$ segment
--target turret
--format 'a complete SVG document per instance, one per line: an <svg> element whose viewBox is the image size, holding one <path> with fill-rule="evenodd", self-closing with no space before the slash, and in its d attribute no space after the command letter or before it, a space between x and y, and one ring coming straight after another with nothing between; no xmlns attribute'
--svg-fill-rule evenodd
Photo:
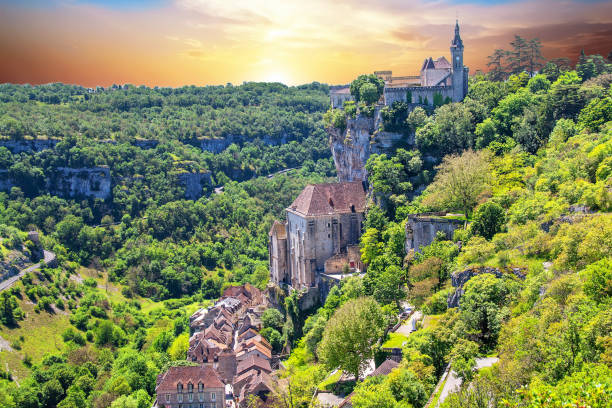
<svg viewBox="0 0 612 408"><path fill-rule="evenodd" d="M464 48L459 29L458 20L456 21L454 37L450 47L452 60L453 94L453 101L457 102L463 100L467 92L467 71L464 67L463 60L463 54Z"/></svg>

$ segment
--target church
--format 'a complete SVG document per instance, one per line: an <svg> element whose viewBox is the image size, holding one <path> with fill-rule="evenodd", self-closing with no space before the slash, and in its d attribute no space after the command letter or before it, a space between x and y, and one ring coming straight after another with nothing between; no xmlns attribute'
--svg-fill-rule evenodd
<svg viewBox="0 0 612 408"><path fill-rule="evenodd" d="M347 273L362 272L363 268L360 258L359 244L366 207L366 187L362 181L351 182L329 183L308 185L287 209L285 222L275 221L269 234L270 281L280 286L289 287L297 290L315 288L321 289L323 299L330 285L339 280Z"/></svg>
<svg viewBox="0 0 612 408"><path fill-rule="evenodd" d="M398 101L406 102L412 106L424 105L433 106L435 100L458 102L464 99L468 90L468 80L469 68L463 65L464 46L461 38L459 25L457 20L455 27L454 37L450 45L451 62L443 56L436 59L429 57L423 62L419 75L413 76L398 76L394 77L392 71L377 71L373 73L385 82L383 97L385 105L389 106ZM348 86L333 87L330 93L332 108L342 108L345 101L353 100Z"/></svg>

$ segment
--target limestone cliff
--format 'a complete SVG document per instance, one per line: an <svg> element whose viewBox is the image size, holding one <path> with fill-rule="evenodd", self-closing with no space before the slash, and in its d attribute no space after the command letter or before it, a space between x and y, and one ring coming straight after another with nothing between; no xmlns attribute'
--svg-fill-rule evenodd
<svg viewBox="0 0 612 408"><path fill-rule="evenodd" d="M4 140L0 141L0 147L4 147L8 149L11 153L16 154L24 152L37 152L48 149L53 149L59 141L58 139L37 139L33 140Z"/></svg>
<svg viewBox="0 0 612 408"><path fill-rule="evenodd" d="M454 289L456 290L450 294L447 300L447 305L449 308L460 307L460 299L463 294L463 286L472 278L477 275L485 273L491 274L500 279L505 275L512 274L520 279L524 279L526 275L527 269L523 267L501 267L503 268L481 266L479 267L472 267L462 271L453 273L451 276L451 282Z"/></svg>
<svg viewBox="0 0 612 408"><path fill-rule="evenodd" d="M329 136L329 141L338 176L338 182L366 180L367 176L365 165L371 154L390 153L397 143L402 142L407 145L414 145L414 137L406 137L398 133L379 131L381 123L380 112L377 110L372 118L360 114L355 118L348 118L346 128L342 129L332 127L327 129Z"/></svg>
<svg viewBox="0 0 612 408"><path fill-rule="evenodd" d="M274 146L284 144L290 141L288 135L283 135L279 138L274 138L268 135L261 137L263 138L250 139L245 136L239 135L228 135L222 138L199 139L193 143L191 143L201 148L202 150L211 152L216 154L220 153L232 144L242 145L247 142L254 142L258 140L262 141L265 145Z"/></svg>
<svg viewBox="0 0 612 408"><path fill-rule="evenodd" d="M47 188L51 194L72 198L84 197L106 199L110 197L111 193L111 178L109 168L105 166L101 167L83 168L67 168L63 167L57 168L47 180Z"/></svg>
<svg viewBox="0 0 612 408"><path fill-rule="evenodd" d="M184 172L178 174L178 179L180 183L184 186L185 190L184 198L191 200L196 200L204 195L204 187L212 187L211 175L210 172Z"/></svg>

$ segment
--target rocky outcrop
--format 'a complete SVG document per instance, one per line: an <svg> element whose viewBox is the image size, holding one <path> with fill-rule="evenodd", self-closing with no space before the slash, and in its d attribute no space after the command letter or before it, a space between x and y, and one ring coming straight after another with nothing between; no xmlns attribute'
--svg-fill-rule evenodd
<svg viewBox="0 0 612 408"><path fill-rule="evenodd" d="M408 216L405 228L406 237L405 248L407 254L411 249L416 252L420 252L420 248L431 244L435 239L438 232L442 232L447 239L452 239L454 231L464 225L464 221L459 219L450 217L445 213L426 213L424 214L413 214Z"/></svg>
<svg viewBox="0 0 612 408"><path fill-rule="evenodd" d="M131 142L132 145L140 148L144 150L153 149L159 144L159 140L147 139L136 139Z"/></svg>
<svg viewBox="0 0 612 408"><path fill-rule="evenodd" d="M460 272L456 272L451 275L451 281L452 285L456 290L448 296L447 305L450 308L459 307L460 303L460 299L464 292L463 287L469 280L475 276L486 273L491 274L499 278L505 275L512 274L520 279L524 279L526 275L527 269L524 267L507 267L501 268L481 266L482 267L472 267Z"/></svg>
<svg viewBox="0 0 612 408"><path fill-rule="evenodd" d="M371 153L371 138L375 130L375 119L364 116L359 116L354 119L347 119L347 125L345 129L333 128L328 128L330 146L336 167L339 182L352 181L364 181L367 177L365 165Z"/></svg>
<svg viewBox="0 0 612 408"><path fill-rule="evenodd" d="M381 117L378 108L371 118L360 114L354 119L348 117L346 129L328 128L329 141L336 168L339 181L364 181L367 177L365 165L371 154L390 153L399 144L410 146L414 146L414 136L407 137L400 133L379 131L381 124Z"/></svg>
<svg viewBox="0 0 612 408"><path fill-rule="evenodd" d="M47 180L47 188L51 194L71 198L85 197L92 198L108 199L111 194L111 179L109 167L78 168L67 168L63 167L57 168Z"/></svg>
<svg viewBox="0 0 612 408"><path fill-rule="evenodd" d="M268 135L261 137L263 138L250 139L245 136L239 135L228 135L222 138L204 139L198 139L194 144L202 149L202 150L211 152L216 154L220 153L232 144L242 145L248 142L255 142L260 141L269 146L275 146L287 143L289 139L287 135L283 135L280 137L273 137Z"/></svg>
<svg viewBox="0 0 612 408"><path fill-rule="evenodd" d="M0 191L10 191L13 186L15 186L14 180L10 178L8 171L4 169L0 169Z"/></svg>
<svg viewBox="0 0 612 408"><path fill-rule="evenodd" d="M24 152L37 152L48 149L53 149L60 139L36 139L34 140L6 140L0 141L0 147L4 147L8 149L11 153L16 154Z"/></svg>
<svg viewBox="0 0 612 408"><path fill-rule="evenodd" d="M190 200L196 200L204 195L204 187L212 187L211 175L210 172L184 172L177 175L179 181L185 188L185 192L184 197Z"/></svg>

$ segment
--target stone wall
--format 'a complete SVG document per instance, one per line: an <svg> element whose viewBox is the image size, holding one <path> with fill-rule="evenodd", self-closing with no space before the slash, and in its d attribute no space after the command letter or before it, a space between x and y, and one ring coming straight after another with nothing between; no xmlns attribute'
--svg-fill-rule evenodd
<svg viewBox="0 0 612 408"><path fill-rule="evenodd" d="M0 147L6 147L11 153L16 154L24 152L37 152L48 149L53 149L59 141L58 139L36 139L34 140L6 140L0 141Z"/></svg>
<svg viewBox="0 0 612 408"><path fill-rule="evenodd" d="M442 95L442 99L451 98L454 102L453 87L451 86L432 86L422 87L416 86L414 87L390 88L385 88L384 93L384 97L385 105L392 105L395 101L407 102L413 104L424 104L427 99L427 105L433 106L435 93ZM406 100L409 92L411 96L411 100Z"/></svg>
<svg viewBox="0 0 612 408"><path fill-rule="evenodd" d="M439 231L443 232L448 239L452 239L453 234L456 229L460 228L464 225L464 221L451 218L444 218L445 213L430 213L426 214L417 214L409 215L405 228L406 234L406 241L405 248L407 254L411 249L419 253L421 247L431 244Z"/></svg>
<svg viewBox="0 0 612 408"><path fill-rule="evenodd" d="M451 275L451 284L456 290L448 296L447 305L449 308L460 307L460 299L464 292L463 289L464 285L473 277L485 273L492 274L498 278L502 278L502 276L512 274L520 279L524 279L526 275L527 269L524 267L509 267L501 268L481 266L479 267L472 267L460 272L456 272Z"/></svg>
<svg viewBox="0 0 612 408"><path fill-rule="evenodd" d="M183 185L185 189L184 195L186 199L192 200L196 200L204 195L204 187L212 187L211 175L210 172L184 172L177 175L179 183Z"/></svg>

